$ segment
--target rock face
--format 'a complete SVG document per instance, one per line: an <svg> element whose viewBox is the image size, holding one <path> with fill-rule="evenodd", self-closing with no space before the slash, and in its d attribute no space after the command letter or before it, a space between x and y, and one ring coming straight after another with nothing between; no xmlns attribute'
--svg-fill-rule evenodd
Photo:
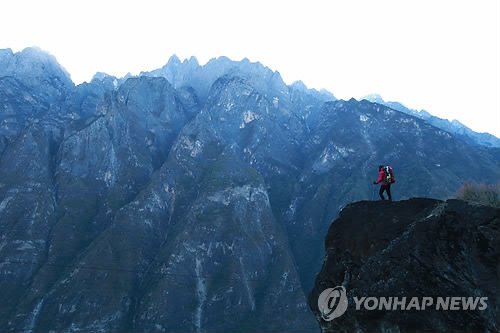
<svg viewBox="0 0 500 333"><path fill-rule="evenodd" d="M287 87L279 74L258 63L218 58L201 67L194 58L182 62L174 56L164 68L137 76L118 79L99 72L91 82L75 86L53 57L31 48L19 53L0 50L0 291L0 331L313 331L318 328L307 306L306 290L311 290L322 256L321 242L331 221L348 202L370 198L378 164L389 160L399 180L393 191L396 199L417 195L443 197L453 194L464 180L495 184L500 175L498 149L474 148L421 120L368 101L336 101L333 95L309 89L299 82Z"/></svg>
<svg viewBox="0 0 500 333"><path fill-rule="evenodd" d="M317 276L315 286L309 296L309 304L319 321L323 332L498 332L500 311L499 270L499 222L500 210L492 207L476 205L457 200L411 199L399 202L358 202L348 205L340 214L339 218L332 223L325 240L326 255L321 271ZM363 305L357 311L355 297L359 300L363 297L406 297L408 302L415 296L422 302L423 297L433 297L434 304L426 309L389 310L385 308L369 311ZM330 321L321 320L318 305L318 298L322 290L340 285L346 288L349 304L345 314ZM436 310L437 297L487 297L487 308L482 310Z"/></svg>

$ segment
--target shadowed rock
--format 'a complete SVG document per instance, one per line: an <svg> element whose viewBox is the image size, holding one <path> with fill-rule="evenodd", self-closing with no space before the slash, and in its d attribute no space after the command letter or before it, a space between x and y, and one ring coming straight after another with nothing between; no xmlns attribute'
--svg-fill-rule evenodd
<svg viewBox="0 0 500 333"><path fill-rule="evenodd" d="M326 255L321 271L317 277L315 285L309 296L309 304L316 316L324 332L498 332L499 304L499 249L498 244L499 210L492 207L477 205L457 200L410 199L402 202L357 202L346 207L340 214L339 218L332 223L325 240ZM349 304L345 314L330 321L321 320L317 302L321 291L340 285L346 287ZM360 297L406 297L408 307L410 299L417 296L421 304L423 297L433 297L434 305L424 310L413 307L408 310L379 308L369 311L363 306L356 307L355 296L359 302ZM464 310L461 301L459 306L462 310L437 310L436 303L438 297L488 297L486 310Z"/></svg>

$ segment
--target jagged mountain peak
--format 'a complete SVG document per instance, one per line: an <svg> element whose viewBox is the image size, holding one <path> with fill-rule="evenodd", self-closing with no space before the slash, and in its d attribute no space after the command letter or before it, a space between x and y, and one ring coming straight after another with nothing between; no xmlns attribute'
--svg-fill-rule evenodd
<svg viewBox="0 0 500 333"><path fill-rule="evenodd" d="M331 98L336 99L332 93L324 88L322 88L319 90L319 94L320 93L326 96L330 96Z"/></svg>
<svg viewBox="0 0 500 333"><path fill-rule="evenodd" d="M225 56L215 58L211 59L204 67L213 67L217 68L226 69L230 68L233 70L237 70L245 74L252 74L271 75L271 73L277 73L279 76L279 72L271 70L270 68L257 61L258 62L252 62L246 57L239 61L232 60Z"/></svg>
<svg viewBox="0 0 500 333"><path fill-rule="evenodd" d="M161 76L166 78L176 89L186 87L191 87L196 93L201 102L205 101L213 84L215 83L217 79L226 75L242 77L249 81L252 86L264 96L276 104L290 107L292 89L301 93L296 94L292 97L296 101L300 100L304 109L299 112L306 116L310 113L310 108L318 103L329 101L336 100L333 94L323 89L319 91L315 89L309 89L302 83L303 86L299 87L300 83L295 83L295 85L287 86L278 70L273 70L259 62L253 62L248 58L244 58L239 61L235 61L225 56L222 56L210 59L205 65L200 66L196 58L192 57L188 60L181 61L177 56L173 56L166 65L159 69L154 70L150 72L144 72L139 75L152 76ZM307 99L298 95L309 96Z"/></svg>
<svg viewBox="0 0 500 333"><path fill-rule="evenodd" d="M36 58L44 61L48 61L57 62L56 58L47 51L44 50L36 46L32 46L34 47L28 47L24 48L21 52L21 55L32 58Z"/></svg>
<svg viewBox="0 0 500 333"><path fill-rule="evenodd" d="M366 100L371 102L380 104L388 106L395 110L413 115L417 115L420 111L413 109L409 108L403 104L399 102L389 101L385 101L381 95L376 93L374 94L370 94L363 97L359 100Z"/></svg>
<svg viewBox="0 0 500 333"><path fill-rule="evenodd" d="M56 57L52 55L48 52L38 47L28 47L19 53L15 53L19 56L18 62L18 66L22 65L23 66L39 66L42 70L47 69L53 71L53 73L68 81L71 81L71 77L68 71L57 61Z"/></svg>
<svg viewBox="0 0 500 333"><path fill-rule="evenodd" d="M181 60L180 59L176 54L173 54L169 59L167 63L167 65L177 65L181 64Z"/></svg>
<svg viewBox="0 0 500 333"><path fill-rule="evenodd" d="M292 87L299 90L303 91L307 91L308 89L306 85L300 80L299 80L292 82L291 87Z"/></svg>
<svg viewBox="0 0 500 333"><path fill-rule="evenodd" d="M181 65L192 64L199 65L198 59L194 56L189 57L182 60L174 53L168 60L166 65L175 66Z"/></svg>
<svg viewBox="0 0 500 333"><path fill-rule="evenodd" d="M1 58L7 55L12 55L13 53L12 49L11 48L7 48L5 49L0 49L0 59L3 59Z"/></svg>
<svg viewBox="0 0 500 333"><path fill-rule="evenodd" d="M53 75L58 75L62 80L71 81L70 75L62 65L57 61L56 57L38 47L28 47L19 52L14 53L11 49L0 50L0 76L8 76L10 75L15 77L22 76L34 76L49 72Z"/></svg>
<svg viewBox="0 0 500 333"><path fill-rule="evenodd" d="M114 79L114 76L108 74L103 72L96 72L92 78L91 81L96 80L102 80L106 78L113 77Z"/></svg>
<svg viewBox="0 0 500 333"><path fill-rule="evenodd" d="M225 75L238 76L243 77L252 82L252 85L263 94L271 92L274 97L280 94L287 93L287 87L278 71L274 71L258 62L252 62L246 58L240 61L234 61L224 56L210 59L205 65L200 66L196 58L192 57L188 60L181 61L177 56L172 56L166 65L159 69L148 72L141 73L141 75L150 76L161 76L166 78L175 88L192 87L201 100L205 100L212 85L217 79Z"/></svg>
<svg viewBox="0 0 500 333"><path fill-rule="evenodd" d="M459 121L455 119L454 118L451 122L452 125L458 128L465 128L466 126L462 123Z"/></svg>
<svg viewBox="0 0 500 333"><path fill-rule="evenodd" d="M208 64L216 62L231 62L233 61L229 58L225 56L218 56L220 57L215 57L210 59L207 63Z"/></svg>
<svg viewBox="0 0 500 333"><path fill-rule="evenodd" d="M381 104L385 102L381 95L375 93L373 94L369 94L365 96L364 96L359 100L363 100L364 99L369 101L372 102Z"/></svg>
<svg viewBox="0 0 500 333"><path fill-rule="evenodd" d="M192 56L188 59L186 59L182 62L185 63L193 65L199 66L199 62L197 58L198 57Z"/></svg>
<svg viewBox="0 0 500 333"><path fill-rule="evenodd" d="M11 77L26 86L37 92L38 97L50 105L61 99L72 90L75 86L71 79L70 74L60 65L55 57L47 52L37 47L28 47L21 51L15 53L10 49L0 51L0 77Z"/></svg>
<svg viewBox="0 0 500 333"><path fill-rule="evenodd" d="M195 56L191 56L188 60L188 57L181 61L181 59L175 54L173 54L162 68L155 70L151 72L143 72L139 75L149 76L149 73L154 73L153 77L154 76L164 76L168 78L167 76L171 75L175 75L178 71L195 70L201 67L200 66L198 60Z"/></svg>
<svg viewBox="0 0 500 333"><path fill-rule="evenodd" d="M298 81L295 81L289 86L290 88L301 92L312 96L318 99L319 100L326 102L331 101L335 101L336 99L334 95L330 92L325 89L317 90L313 88L309 88L300 80L296 80Z"/></svg>

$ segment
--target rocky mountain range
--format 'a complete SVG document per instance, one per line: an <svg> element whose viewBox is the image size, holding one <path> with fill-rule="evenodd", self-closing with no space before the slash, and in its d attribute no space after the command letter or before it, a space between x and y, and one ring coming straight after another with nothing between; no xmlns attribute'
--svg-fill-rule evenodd
<svg viewBox="0 0 500 333"><path fill-rule="evenodd" d="M318 326L306 302L323 258L322 242L332 220L346 204L356 200L373 199L378 164L390 164L397 174L392 196L397 200L418 196L444 198L452 196L465 180L495 185L500 175L500 149L475 146L419 118L370 101L338 100L329 92L307 89L301 82L287 86L278 73L258 63L217 58L201 67L194 57L182 62L174 56L163 68L134 77L117 78L100 73L91 82L75 85L54 57L33 47L18 53L0 49L0 289L0 331L209 331L317 331Z"/></svg>

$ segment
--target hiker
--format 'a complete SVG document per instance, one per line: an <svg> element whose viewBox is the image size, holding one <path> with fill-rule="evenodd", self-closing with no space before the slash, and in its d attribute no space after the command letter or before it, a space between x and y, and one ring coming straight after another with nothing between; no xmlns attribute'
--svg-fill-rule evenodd
<svg viewBox="0 0 500 333"><path fill-rule="evenodd" d="M395 182L394 174L392 168L389 166L383 167L385 166L381 165L379 167L379 176L378 180L373 182L373 184L377 184L381 183L381 188L380 186L379 194L382 200L386 200L383 194L384 190L387 194L389 202L390 201L392 201L391 191L390 188L391 184Z"/></svg>

